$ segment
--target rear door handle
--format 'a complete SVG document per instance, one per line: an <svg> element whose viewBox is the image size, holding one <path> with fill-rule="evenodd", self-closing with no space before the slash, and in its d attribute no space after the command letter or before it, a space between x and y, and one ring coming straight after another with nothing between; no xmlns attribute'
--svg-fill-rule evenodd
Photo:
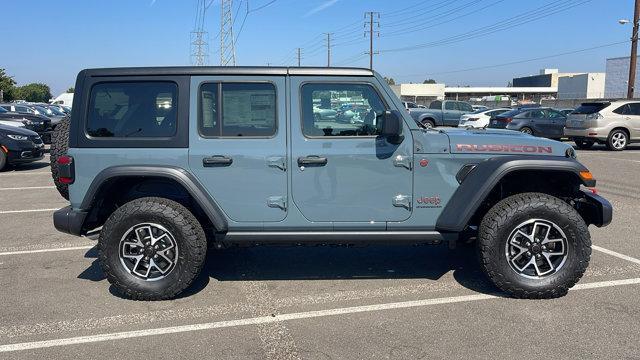
<svg viewBox="0 0 640 360"><path fill-rule="evenodd" d="M233 162L233 159L230 157L222 155L214 155L212 156L203 158L203 166L206 167L226 166L230 166Z"/></svg>
<svg viewBox="0 0 640 360"><path fill-rule="evenodd" d="M299 157L298 160L298 166L323 166L327 164L327 159L326 157L322 157L315 155L309 155L311 156Z"/></svg>

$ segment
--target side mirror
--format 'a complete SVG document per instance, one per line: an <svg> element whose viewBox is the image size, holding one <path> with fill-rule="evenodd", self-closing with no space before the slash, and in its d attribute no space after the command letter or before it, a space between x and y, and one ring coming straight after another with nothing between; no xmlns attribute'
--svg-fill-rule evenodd
<svg viewBox="0 0 640 360"><path fill-rule="evenodd" d="M399 144L403 141L404 137L402 134L402 121L400 117L397 113L390 111L385 111L383 115L382 122L381 136L385 137L389 143L394 144Z"/></svg>

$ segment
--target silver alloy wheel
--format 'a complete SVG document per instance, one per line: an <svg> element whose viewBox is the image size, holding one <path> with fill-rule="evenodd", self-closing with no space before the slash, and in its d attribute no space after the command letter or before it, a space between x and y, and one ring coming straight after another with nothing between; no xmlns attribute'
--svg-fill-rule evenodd
<svg viewBox="0 0 640 360"><path fill-rule="evenodd" d="M531 279L539 279L553 274L559 271L563 266L568 256L568 244L566 236L559 226L554 223L547 220L537 219L530 219L517 226L511 233L505 245L505 254L507 261L513 270L521 276Z"/></svg>
<svg viewBox="0 0 640 360"><path fill-rule="evenodd" d="M532 130L530 128L524 127L526 128L523 128L519 131L525 134L533 135L532 134Z"/></svg>
<svg viewBox="0 0 640 360"><path fill-rule="evenodd" d="M421 124L423 125L425 129L432 129L433 127L432 123L431 122L427 120L428 121L425 121Z"/></svg>
<svg viewBox="0 0 640 360"><path fill-rule="evenodd" d="M166 228L158 224L152 223L142 223L134 226L127 230L121 239L119 246L119 253L120 261L127 272L146 281L156 281L164 278L174 269L178 259L178 248L174 237Z"/></svg>
<svg viewBox="0 0 640 360"><path fill-rule="evenodd" d="M612 135L612 144L615 149L622 149L626 146L627 140L626 134L621 131L618 132Z"/></svg>

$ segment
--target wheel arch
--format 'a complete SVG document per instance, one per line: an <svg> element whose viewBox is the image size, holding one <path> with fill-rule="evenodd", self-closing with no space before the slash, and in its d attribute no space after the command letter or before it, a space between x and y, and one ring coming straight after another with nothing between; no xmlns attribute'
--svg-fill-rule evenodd
<svg viewBox="0 0 640 360"><path fill-rule="evenodd" d="M84 228L94 228L101 225L119 203L133 200L140 197L157 196L165 197L194 207L193 213L199 221L207 223L214 227L217 232L226 232L228 228L227 218L221 209L195 177L180 167L168 166L125 166L111 167L103 170L95 177L83 199L80 208L89 213ZM118 189L118 196L111 196L113 189ZM126 188L126 192L121 191Z"/></svg>
<svg viewBox="0 0 640 360"><path fill-rule="evenodd" d="M535 191L557 196L564 195L568 197L574 196L579 193L580 185L595 187L595 180L584 181L579 174L583 171L588 171L585 167L574 159L548 156L500 156L485 160L476 164L470 164L463 166L457 177L460 185L446 205L436 222L436 230L446 232L461 232L474 220L480 218L494 205L503 198L518 193ZM554 188L555 184L564 187Z"/></svg>

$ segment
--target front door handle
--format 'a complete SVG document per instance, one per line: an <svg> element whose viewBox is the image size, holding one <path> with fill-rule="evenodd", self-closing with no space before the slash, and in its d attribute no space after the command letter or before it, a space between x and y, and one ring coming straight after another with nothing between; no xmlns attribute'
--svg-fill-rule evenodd
<svg viewBox="0 0 640 360"><path fill-rule="evenodd" d="M309 155L311 156L299 157L298 160L298 166L323 166L327 164L327 159L326 157L322 157L315 155Z"/></svg>
<svg viewBox="0 0 640 360"><path fill-rule="evenodd" d="M222 155L214 155L212 156L203 158L203 166L206 167L226 166L230 166L233 162L233 159L230 157Z"/></svg>

